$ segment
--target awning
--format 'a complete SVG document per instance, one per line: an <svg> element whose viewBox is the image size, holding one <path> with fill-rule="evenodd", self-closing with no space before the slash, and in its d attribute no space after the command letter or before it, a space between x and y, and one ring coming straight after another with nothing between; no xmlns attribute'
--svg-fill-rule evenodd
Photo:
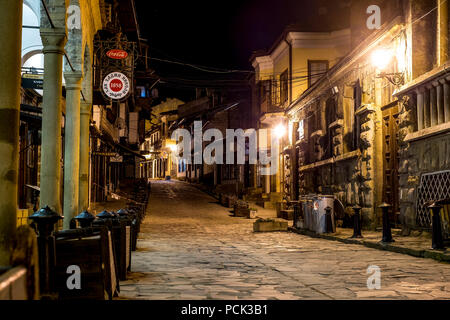
<svg viewBox="0 0 450 320"><path fill-rule="evenodd" d="M133 155L142 159L144 159L146 158L142 155L141 155L139 151L132 150L132 149L124 145L119 143L115 143L115 142L110 140L110 137L104 134L101 134L95 127L96 136L102 140L105 143L109 145L113 148L117 148L122 150L124 152L129 153Z"/></svg>
<svg viewBox="0 0 450 320"><path fill-rule="evenodd" d="M122 150L132 154L142 159L145 159L145 156L142 155L138 152L129 148L128 147L123 145L119 143L120 144L116 144L113 146L117 147Z"/></svg>

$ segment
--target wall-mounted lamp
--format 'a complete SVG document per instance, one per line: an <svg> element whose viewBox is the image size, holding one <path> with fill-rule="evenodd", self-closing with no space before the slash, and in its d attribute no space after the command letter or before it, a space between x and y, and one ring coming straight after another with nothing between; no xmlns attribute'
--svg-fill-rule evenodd
<svg viewBox="0 0 450 320"><path fill-rule="evenodd" d="M391 62L394 56L394 51L387 49L376 49L372 54L371 59L372 65L380 71L377 76L379 78L385 78L391 83L396 86L400 86L405 83L404 72L391 73L383 72L386 68Z"/></svg>
<svg viewBox="0 0 450 320"><path fill-rule="evenodd" d="M177 145L175 145L171 144L170 146L169 144L169 149L173 152L175 152L177 149Z"/></svg>
<svg viewBox="0 0 450 320"><path fill-rule="evenodd" d="M277 138L280 139L284 137L287 131L286 127L282 124L281 123L277 125L273 130L274 133Z"/></svg>

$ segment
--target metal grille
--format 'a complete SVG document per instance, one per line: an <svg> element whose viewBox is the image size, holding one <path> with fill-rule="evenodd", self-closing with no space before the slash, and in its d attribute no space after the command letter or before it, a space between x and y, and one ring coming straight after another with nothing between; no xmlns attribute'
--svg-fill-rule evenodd
<svg viewBox="0 0 450 320"><path fill-rule="evenodd" d="M431 226L431 216L430 211L427 207L429 202L435 200L450 199L450 170L448 171L443 171L425 174L422 175L418 192L416 221L419 227L430 228ZM450 233L450 229L448 221L444 216L443 223L443 231L447 238Z"/></svg>

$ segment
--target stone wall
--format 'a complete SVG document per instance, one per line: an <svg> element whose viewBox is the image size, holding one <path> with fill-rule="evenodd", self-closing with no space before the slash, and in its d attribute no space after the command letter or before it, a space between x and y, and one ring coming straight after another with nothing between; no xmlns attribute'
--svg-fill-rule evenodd
<svg viewBox="0 0 450 320"><path fill-rule="evenodd" d="M317 94L321 100L299 111L295 118L306 119L314 112L319 116L318 123L320 132L318 136L311 137L311 131L305 126L305 135L308 139L303 140L298 147L299 179L299 192L301 196L311 193L333 195L343 204L348 214L353 214L351 208L356 204L362 207L363 224L367 228L373 228L379 223L376 214L376 205L381 197L380 190L375 183L375 179L380 179L377 171L381 172L376 164L381 156L380 146L376 142L381 134L380 121L380 106L376 106L377 98L381 93L376 91L375 84L376 79L370 76L370 71L355 63L352 72L347 73L332 84L338 88L338 94L334 96L329 87ZM353 89L345 90L351 84L361 82L362 86L361 106L356 110L359 126L352 127L355 114L353 99ZM336 117L330 124L326 123L326 105L324 101L334 97L336 101ZM352 136L357 129L359 134L358 148L352 145ZM328 141L326 136L328 128L330 136L332 153L327 155L326 150Z"/></svg>
<svg viewBox="0 0 450 320"><path fill-rule="evenodd" d="M412 141L406 141L407 135L415 132L416 120L416 99L414 94L403 98L402 111L400 115L400 166L399 170L400 178L400 199L401 221L404 227L404 232L409 233L410 229L415 229L419 227L416 220L418 190L420 185L420 179L423 174L436 172L450 170L450 136L445 132L433 136L425 137Z"/></svg>

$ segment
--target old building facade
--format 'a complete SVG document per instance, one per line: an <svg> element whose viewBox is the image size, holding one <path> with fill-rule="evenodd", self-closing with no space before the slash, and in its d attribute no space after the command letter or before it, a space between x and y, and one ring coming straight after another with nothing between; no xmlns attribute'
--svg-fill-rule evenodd
<svg viewBox="0 0 450 320"><path fill-rule="evenodd" d="M362 207L363 226L373 229L381 225L381 214L378 206L384 202L391 204L391 220L393 224L400 224L398 163L399 145L398 133L400 105L394 94L400 85L410 77L409 66L411 62L407 52L407 23L404 19L403 12L409 4L401 1L378 2L384 13L381 29L370 32L365 31L364 10L369 4L362 1L351 5L350 12L351 52L344 57L319 80L305 91L289 108L287 115L293 123L301 128L303 137L296 141L294 154L298 156L299 195L317 194L331 195L336 199L334 207L336 215L342 219L351 214L354 205Z"/></svg>
<svg viewBox="0 0 450 320"><path fill-rule="evenodd" d="M256 106L254 112L257 116L257 129L265 129L277 136L280 147L278 157L279 169L275 175L262 175L261 171L264 166L257 164L256 185L260 194L255 200L264 207L275 207L277 202L297 199L299 191L298 178L294 175L298 170L298 156L290 146L300 141L304 131L303 122L295 121L287 121L286 112L292 105L308 88L314 84L350 50L350 32L346 18L348 10L343 3L338 2L339 23L333 23L330 15L325 15L324 19L328 19L329 25L318 25L312 22L306 25L296 25L288 26L276 42L268 52L257 52L252 56L251 61L255 70L254 101ZM260 150L265 147L270 149L271 136L266 146L259 145Z"/></svg>
<svg viewBox="0 0 450 320"><path fill-rule="evenodd" d="M347 7L348 29L330 29L328 32L308 32L288 29L269 52L254 55L252 61L256 71L255 84L256 109L259 115L259 128L281 129L280 167L276 175L258 178L257 184L269 202L296 200L310 194L334 196L335 200L335 213L342 219L352 214L352 206L361 206L364 226L373 229L381 226L381 213L377 206L384 202L390 204L390 218L393 225L402 226L406 234L412 229L429 229L431 220L427 204L432 200L449 198L448 189L447 115L448 99L448 5L435 1L355 1ZM382 9L381 27L370 31L367 26L367 6L376 4ZM295 67L304 68L305 75L295 76ZM443 219L444 229L448 235L448 219L444 212ZM283 62L283 46L288 53ZM280 193L282 198L270 195Z"/></svg>
<svg viewBox="0 0 450 320"><path fill-rule="evenodd" d="M432 200L450 199L450 141L448 133L450 129L450 119L449 60L449 6L447 2L423 1L411 1L405 12L407 38L409 42L409 54L411 55L410 78L394 95L402 102L399 112L399 193L400 213L404 227L405 234L409 233L411 229L431 229L431 216L427 207ZM449 238L450 234L449 219L447 210L442 210L441 214L444 236Z"/></svg>

